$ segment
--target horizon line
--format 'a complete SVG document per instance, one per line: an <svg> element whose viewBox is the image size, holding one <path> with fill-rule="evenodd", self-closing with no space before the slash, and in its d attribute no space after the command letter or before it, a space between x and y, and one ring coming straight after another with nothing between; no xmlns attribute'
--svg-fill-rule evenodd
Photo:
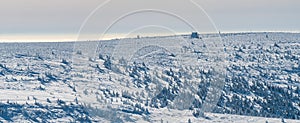
<svg viewBox="0 0 300 123"><path fill-rule="evenodd" d="M138 35L142 38L149 37L149 38L154 37L161 37L174 36L189 35L192 31L190 32L182 32L175 34L171 34L151 33L135 33L134 32L135 36L128 37L128 35L124 35L127 33L120 33L108 34L107 38L97 39L79 40L74 38L74 37L78 37L77 36L77 34L55 34L41 35L39 34L33 35L19 34L19 36L28 37L32 36L36 38L37 37L47 36L48 38L48 39L44 38L45 39L40 38L42 39L10 39L0 38L0 43L30 43L49 42L67 42L86 41L105 41L123 39L133 38L137 38L137 34ZM197 33L205 35L212 34L217 34L221 33L221 34L240 33L296 33L294 34L300 33L300 31L221 31L219 32L199 32ZM63 36L65 37L70 36L67 38L61 38L53 39L56 36ZM12 36L15 38L17 34L13 34L9 35L6 36ZM49 37L53 38L51 40ZM11 38L13 37L8 37ZM70 37L73 37L73 38L71 38Z"/></svg>

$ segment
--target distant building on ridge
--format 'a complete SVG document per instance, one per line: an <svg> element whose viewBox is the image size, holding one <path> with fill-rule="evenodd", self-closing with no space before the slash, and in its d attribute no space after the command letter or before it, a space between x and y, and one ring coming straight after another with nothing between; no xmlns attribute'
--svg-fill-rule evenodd
<svg viewBox="0 0 300 123"><path fill-rule="evenodd" d="M191 37L193 39L197 38L198 40L200 38L198 32L192 32Z"/></svg>

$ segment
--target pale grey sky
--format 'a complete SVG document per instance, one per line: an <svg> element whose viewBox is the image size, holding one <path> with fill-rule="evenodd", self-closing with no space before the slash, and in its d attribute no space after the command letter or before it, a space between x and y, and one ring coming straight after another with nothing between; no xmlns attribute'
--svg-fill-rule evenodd
<svg viewBox="0 0 300 123"><path fill-rule="evenodd" d="M215 32L220 29L222 32L243 31L300 31L300 0L194 0L195 3L187 0L112 0L100 8L99 6L107 0L52 0L1 0L0 9L0 41L9 40L75 40L82 24L86 22L81 31L80 39L97 38L104 32L111 33L119 33L142 32L148 28L160 28L166 32L180 33L181 32L187 32L195 30L202 32ZM190 29L189 25L193 25L194 29ZM211 21L212 20L218 29L216 29ZM94 14L87 18L93 11L94 9ZM144 31L148 33L155 30ZM94 34L97 36L91 36L87 34ZM196 3L203 8L197 7ZM114 21L116 23L110 26ZM203 13L204 9L207 13ZM123 15L125 17L120 19Z"/></svg>

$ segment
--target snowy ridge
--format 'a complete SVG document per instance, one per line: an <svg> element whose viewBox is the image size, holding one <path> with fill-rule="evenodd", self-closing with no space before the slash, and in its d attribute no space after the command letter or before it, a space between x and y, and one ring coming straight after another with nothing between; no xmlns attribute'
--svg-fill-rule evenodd
<svg viewBox="0 0 300 123"><path fill-rule="evenodd" d="M81 121L86 122L138 122L142 121L147 122L189 122L240 122L244 121L253 122L279 122L283 120L289 122L297 122L300 118L300 68L299 64L300 52L300 34L296 33L230 33L221 35L221 39L216 35L212 34L202 35L202 39L190 39L187 35L170 37L156 37L136 39L126 39L97 42L98 46L94 58L81 49L92 50L85 47L77 49L73 46L84 42L68 43L0 43L1 60L0 69L0 121L54 122L60 121L65 122ZM213 102L212 98L218 98L214 106L206 105ZM137 48L131 51L125 52L127 48ZM223 82L224 79L224 85L214 83ZM140 42L145 44L138 44Z"/></svg>

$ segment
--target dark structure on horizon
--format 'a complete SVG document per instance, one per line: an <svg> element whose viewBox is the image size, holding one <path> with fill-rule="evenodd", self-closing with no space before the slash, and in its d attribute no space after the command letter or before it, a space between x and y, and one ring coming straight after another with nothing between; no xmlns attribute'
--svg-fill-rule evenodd
<svg viewBox="0 0 300 123"><path fill-rule="evenodd" d="M200 38L198 32L192 32L191 37L192 39L196 39L194 38L199 39Z"/></svg>

